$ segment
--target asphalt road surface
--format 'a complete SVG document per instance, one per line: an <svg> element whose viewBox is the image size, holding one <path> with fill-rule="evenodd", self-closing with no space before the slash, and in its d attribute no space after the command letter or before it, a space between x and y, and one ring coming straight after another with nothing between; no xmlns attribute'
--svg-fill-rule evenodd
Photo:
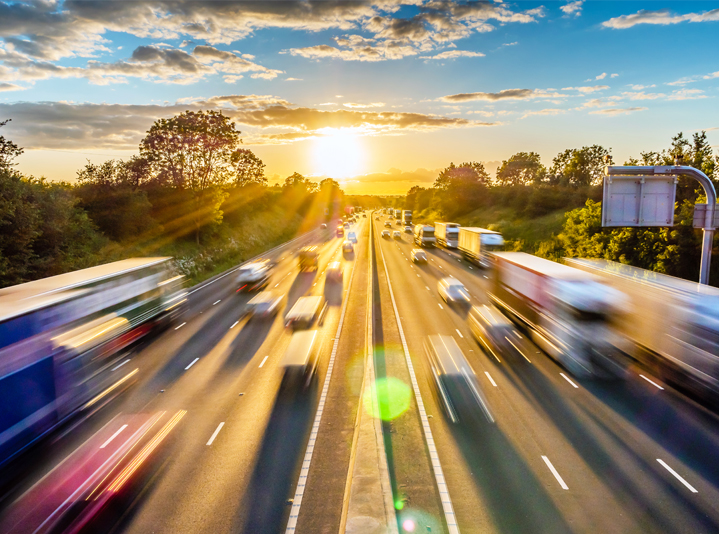
<svg viewBox="0 0 719 534"><path fill-rule="evenodd" d="M495 358L474 341L463 309L448 306L439 296L436 285L443 276L459 279L469 291L473 304L483 304L493 274L463 260L455 251L431 247L426 266L411 263L412 235L404 232L401 239L380 238L387 217L370 216L353 225L359 240L352 254L342 253L342 240L327 230L316 230L268 253L277 264L267 290L285 296L277 318L248 320L241 312L250 295L238 293L233 272L193 288L186 319L128 354L117 375L136 369L136 381L113 400L30 451L1 502L4 508L120 414L187 411L146 481L111 528L113 532L151 533L284 533L292 510L297 510L296 533L337 533L342 523L355 428L363 376L367 317L373 321L375 369L383 394L383 435L400 532L452 532L455 519L460 533L581 532L719 532L719 419L642 369L632 369L624 380L578 380L539 350L520 330L513 335L514 353ZM453 336L477 375L488 407L488 414L451 424L439 401L424 347L429 334ZM329 305L320 324L315 324L320 350L317 376L308 391L294 395L280 394L280 362L292 335L284 326L283 315L302 295L324 295ZM299 272L296 251L307 243L320 246L318 272ZM324 270L331 261L340 261L345 269L342 285L325 284ZM367 310L367 291L373 291L372 309ZM295 500L301 479L301 507ZM321 420L317 416L324 386Z"/></svg>

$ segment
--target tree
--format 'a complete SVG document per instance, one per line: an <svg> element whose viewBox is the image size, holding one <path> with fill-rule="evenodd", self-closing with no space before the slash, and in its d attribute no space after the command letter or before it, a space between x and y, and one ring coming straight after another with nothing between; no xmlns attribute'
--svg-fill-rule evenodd
<svg viewBox="0 0 719 534"><path fill-rule="evenodd" d="M471 162L456 166L452 163L440 173L434 184L434 188L439 195L439 203L444 214L449 217L476 209L479 205L486 192L489 176L481 163Z"/></svg>
<svg viewBox="0 0 719 534"><path fill-rule="evenodd" d="M267 186L267 180L264 174L265 165L260 158L256 156L253 152L248 149L236 149L232 155L232 161L234 169L234 184L241 187L249 185L258 185Z"/></svg>
<svg viewBox="0 0 719 534"><path fill-rule="evenodd" d="M239 136L241 132L237 131L233 122L220 111L187 111L169 119L160 119L156 121L140 144L141 156L149 162L156 179L161 183L191 192L193 204L191 217L195 228L196 243L200 245L200 231L202 227L211 224L219 224L222 220L222 213L219 209L226 195L221 189L222 185L226 184L232 173L232 156L240 141Z"/></svg>
<svg viewBox="0 0 719 534"><path fill-rule="evenodd" d="M299 173L295 172L292 175L286 178L282 189L286 192L291 192L295 194L299 193L305 195L317 192L319 188L318 184L308 179Z"/></svg>
<svg viewBox="0 0 719 534"><path fill-rule="evenodd" d="M550 182L561 185L581 186L596 185L601 183L604 175L604 168L612 163L610 151L598 145L593 145L579 149L567 149L555 157L550 172L552 176Z"/></svg>
<svg viewBox="0 0 719 534"><path fill-rule="evenodd" d="M0 169L10 167L14 165L13 161L25 151L10 140L6 140L4 136L0 136ZM0 127L5 126L12 119L8 119L4 121L0 121Z"/></svg>
<svg viewBox="0 0 719 534"><path fill-rule="evenodd" d="M510 157L508 160L502 162L501 166L497 170L497 177L496 181L498 185L520 185L539 184L544 178L546 174L546 169L542 163L539 154L532 152L520 152Z"/></svg>

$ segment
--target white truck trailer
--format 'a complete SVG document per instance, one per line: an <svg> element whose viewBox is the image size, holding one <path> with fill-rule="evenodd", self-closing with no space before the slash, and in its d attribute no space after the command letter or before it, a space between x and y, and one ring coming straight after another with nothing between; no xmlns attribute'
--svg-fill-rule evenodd
<svg viewBox="0 0 719 534"><path fill-rule="evenodd" d="M472 227L460 227L459 232L458 247L465 258L481 267L487 268L491 265L492 261L490 257L490 253L501 250L504 245L504 240L501 234L498 232L482 228Z"/></svg>
<svg viewBox="0 0 719 534"><path fill-rule="evenodd" d="M712 402L719 401L719 289L647 270L605 260L567 259L567 264L600 277L607 284L624 293L628 299L622 319L615 327L626 343L625 352L668 382L689 390Z"/></svg>
<svg viewBox="0 0 719 534"><path fill-rule="evenodd" d="M528 330L534 342L548 354L577 376L590 376L600 374L623 375L627 362L617 344L618 339L611 325L626 299L621 292L601 282L600 278L584 271L521 252L496 252L494 256L496 267L496 274L493 287L490 291L490 299L513 320Z"/></svg>
<svg viewBox="0 0 719 534"><path fill-rule="evenodd" d="M434 222L435 231L435 235L437 242L437 244L446 248L457 248L459 241L459 233L460 225L456 223L446 222Z"/></svg>

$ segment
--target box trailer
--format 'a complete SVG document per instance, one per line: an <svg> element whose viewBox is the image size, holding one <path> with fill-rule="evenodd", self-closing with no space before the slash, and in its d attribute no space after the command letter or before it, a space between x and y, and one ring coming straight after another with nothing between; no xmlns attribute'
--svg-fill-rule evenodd
<svg viewBox="0 0 719 534"><path fill-rule="evenodd" d="M437 244L446 248L457 248L459 243L459 233L460 225L455 223L447 222L435 222L434 225Z"/></svg>
<svg viewBox="0 0 719 534"><path fill-rule="evenodd" d="M498 232L482 228L472 227L461 227L459 231L458 248L466 259L482 267L489 267L491 263L490 253L501 250L504 245L504 240L501 234Z"/></svg>

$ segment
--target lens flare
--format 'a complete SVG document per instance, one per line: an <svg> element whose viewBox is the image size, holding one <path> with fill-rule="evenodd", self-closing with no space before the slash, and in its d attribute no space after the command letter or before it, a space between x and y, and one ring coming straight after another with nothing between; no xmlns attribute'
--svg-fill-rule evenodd
<svg viewBox="0 0 719 534"><path fill-rule="evenodd" d="M407 411L410 407L412 392L410 387L402 381L393 377L376 379L374 386L366 389L363 398L363 405L366 413L381 420L388 421L395 419Z"/></svg>

